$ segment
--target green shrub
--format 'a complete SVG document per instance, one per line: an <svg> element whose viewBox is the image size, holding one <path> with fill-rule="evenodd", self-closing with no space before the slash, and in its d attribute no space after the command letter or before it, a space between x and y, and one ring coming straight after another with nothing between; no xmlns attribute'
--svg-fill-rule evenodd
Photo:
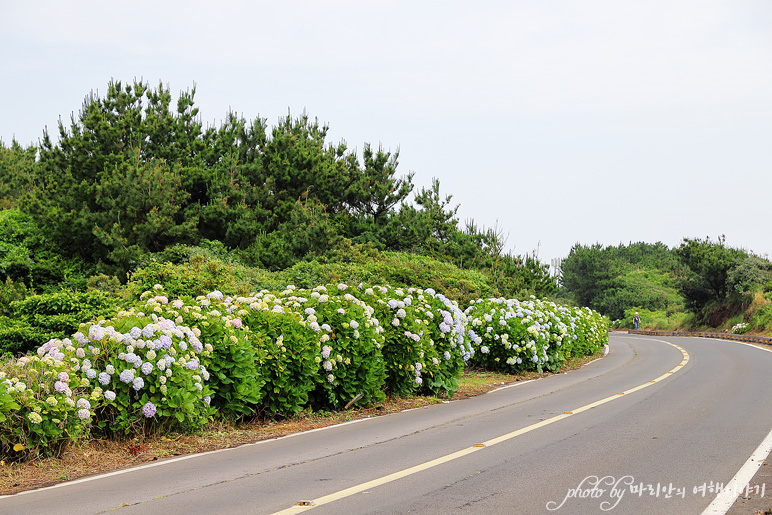
<svg viewBox="0 0 772 515"><path fill-rule="evenodd" d="M214 258L208 259L202 255L192 255L189 261L177 264L169 263L151 263L139 269L132 274L126 286L128 292L136 298L146 291L152 290L157 283L163 285L165 294L173 298L184 297L195 297L215 291L223 291L232 294L246 295L251 292L266 288L277 289L282 287L275 280L270 272L258 269L247 268L238 264Z"/></svg>
<svg viewBox="0 0 772 515"><path fill-rule="evenodd" d="M44 356L31 355L14 360L6 358L0 361L0 460L19 461L47 457L60 457L69 443L88 436L88 425L93 414L91 407L97 400L92 394L87 382L82 382L78 374L74 373L69 363L50 355Z"/></svg>
<svg viewBox="0 0 772 515"><path fill-rule="evenodd" d="M46 292L67 287L82 287L89 266L77 258L65 257L52 248L46 234L34 222L31 216L17 209L0 210L0 282L5 282L9 279L30 288L34 288L39 292ZM2 309L2 299L0 299L0 309Z"/></svg>
<svg viewBox="0 0 772 515"><path fill-rule="evenodd" d="M4 282L0 282L0 316L8 315L11 314L10 304L15 301L19 301L27 297L30 293L24 282L18 281L15 282L8 276Z"/></svg>
<svg viewBox="0 0 772 515"><path fill-rule="evenodd" d="M83 292L71 292L62 291L54 293L30 296L10 304L10 315L15 322L0 329L0 353L22 354L33 350L53 338L64 339L77 331L81 323L91 321L99 317L112 316L117 310L115 298L99 291Z"/></svg>
<svg viewBox="0 0 772 515"><path fill-rule="evenodd" d="M535 299L525 301L499 298L475 301L466 311L469 322L468 336L474 345L475 352L472 359L473 364L486 369L515 373L531 370L539 372L545 370L558 371L567 359L573 356L588 355L598 351L608 340L608 322L604 317L588 308L570 308Z"/></svg>
<svg viewBox="0 0 772 515"><path fill-rule="evenodd" d="M21 356L45 342L53 338L62 337L61 333L57 332L51 332L37 327L33 327L23 320L12 319L5 317L0 317L0 355L6 354L14 356Z"/></svg>
<svg viewBox="0 0 772 515"><path fill-rule="evenodd" d="M383 329L377 319L373 318L373 309L352 294L357 291L342 283L328 287L319 286L313 290L299 290L290 286L280 294L284 306L303 313L306 325L317 334L314 374L315 387L309 397L310 406L315 409L330 410L342 408L350 403L363 405L382 401L385 397L383 390L385 369L382 352L383 342Z"/></svg>
<svg viewBox="0 0 772 515"><path fill-rule="evenodd" d="M371 286L360 285L358 295L375 309L375 317L383 323L385 343L382 350L386 368L386 392L398 396L418 393L451 397L458 386L458 379L463 371L465 361L470 355L464 344L464 332L465 316L455 304L431 289L424 290L416 288L391 288L387 286Z"/></svg>
<svg viewBox="0 0 772 515"><path fill-rule="evenodd" d="M624 317L614 327L631 329L634 327L633 323L633 319L635 312L639 312L640 322L639 329L656 330L677 330L692 326L693 315L688 313L674 310L650 310L643 308L633 307L625 310Z"/></svg>
<svg viewBox="0 0 772 515"><path fill-rule="evenodd" d="M323 262L319 260L297 263L293 266L275 274L287 284L291 284L303 288L312 288L321 284L336 284L340 283L353 284L387 284L397 287L409 288L419 284L424 288L442 292L449 297L466 304L473 298L492 295L494 290L485 274L472 270L461 269L451 264L443 262L422 255L396 252L378 252L370 248L367 252L348 254L353 261Z"/></svg>

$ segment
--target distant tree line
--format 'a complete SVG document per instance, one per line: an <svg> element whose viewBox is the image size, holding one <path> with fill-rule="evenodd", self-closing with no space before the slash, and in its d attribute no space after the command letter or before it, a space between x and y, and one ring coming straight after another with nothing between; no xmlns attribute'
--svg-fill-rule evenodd
<svg viewBox="0 0 772 515"><path fill-rule="evenodd" d="M365 144L360 154L343 143L327 143L328 128L304 114L294 117L289 114L271 128L262 117L249 120L230 112L219 127L204 127L194 102L195 89L181 93L175 103L168 88L135 81L129 84L110 82L104 96L88 95L79 114L59 123L57 139L45 131L39 144L25 147L14 141L8 146L0 141L0 206L7 211L0 224L0 279L15 281L16 288L68 282L85 275L103 273L121 278L172 245L196 245L217 240L244 265L277 271L302 261L331 260L352 246L417 254L485 273L503 296L533 293L547 296L558 289L546 266L533 257L506 253L500 230L479 228L472 220L460 225L451 195L441 195L439 180L414 193L413 172L398 175L398 154Z"/></svg>
<svg viewBox="0 0 772 515"><path fill-rule="evenodd" d="M727 247L723 236L715 240L685 238L679 246L671 249L662 243L632 243L628 245L610 246L576 244L561 264L561 288L579 304L589 306L614 319L623 317L626 310L636 308L651 310L688 310L695 314L697 323L716 327L728 318L747 308L757 293L762 295L772 293L772 262L744 250Z"/></svg>

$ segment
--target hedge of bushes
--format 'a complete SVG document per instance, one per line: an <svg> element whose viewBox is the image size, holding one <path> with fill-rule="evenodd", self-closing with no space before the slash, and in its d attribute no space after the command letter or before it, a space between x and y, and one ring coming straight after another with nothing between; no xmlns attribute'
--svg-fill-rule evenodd
<svg viewBox="0 0 772 515"><path fill-rule="evenodd" d="M498 299L476 300L463 312L456 303L431 289L360 285L352 286L341 283L302 290L291 285L282 291L263 290L248 296L228 296L218 291L170 300L160 284L142 294L135 307L81 325L70 338L53 338L27 356L0 360L0 460L18 460L59 454L68 442L88 437L128 438L154 432L194 432L216 417L235 421L260 416L290 416L304 409L335 410L380 402L388 395L422 394L452 396L466 364L513 373L529 370L556 370L571 356L594 353L607 342L607 321L591 310L562 307L532 298L525 301Z"/></svg>

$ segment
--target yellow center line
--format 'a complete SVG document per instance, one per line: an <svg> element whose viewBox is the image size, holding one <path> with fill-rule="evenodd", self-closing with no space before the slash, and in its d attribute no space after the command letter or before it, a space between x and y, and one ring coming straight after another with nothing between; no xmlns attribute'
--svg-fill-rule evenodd
<svg viewBox="0 0 772 515"><path fill-rule="evenodd" d="M426 470L508 440L598 406L640 390L669 377L684 366L689 360L689 354L681 347L672 343L661 340L652 340L673 346L683 353L683 361L666 373L648 382L561 414L475 445L415 466L342 490L330 494L313 500L300 501L295 505L275 513L274 515L289 515L299 513L382 485Z"/></svg>

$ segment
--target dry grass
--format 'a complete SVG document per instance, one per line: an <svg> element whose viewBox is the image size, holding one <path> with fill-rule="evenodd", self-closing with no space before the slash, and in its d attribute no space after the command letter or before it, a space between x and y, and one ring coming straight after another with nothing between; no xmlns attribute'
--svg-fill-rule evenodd
<svg viewBox="0 0 772 515"><path fill-rule="evenodd" d="M380 405L332 413L320 413L304 412L291 419L275 421L254 421L237 425L218 423L195 435L168 435L133 441L89 440L70 447L61 458L51 458L24 463L0 463L0 495L7 495L48 486L84 477L128 468L149 462L183 455L233 447L345 422L350 420L399 412L408 409L439 403L444 399L433 397L411 397L407 398L390 398ZM471 370L466 372L462 378L453 399L462 399L482 394L504 385L547 375L533 373L517 376L492 372ZM599 356L595 355L570 361L562 371L578 368Z"/></svg>

